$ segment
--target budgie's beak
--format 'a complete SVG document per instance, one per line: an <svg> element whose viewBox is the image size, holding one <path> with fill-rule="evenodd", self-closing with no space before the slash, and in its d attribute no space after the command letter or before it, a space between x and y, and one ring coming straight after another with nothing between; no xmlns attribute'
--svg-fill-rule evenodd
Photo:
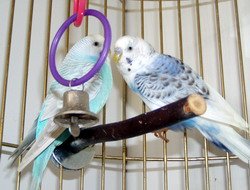
<svg viewBox="0 0 250 190"><path fill-rule="evenodd" d="M122 49L120 48L115 48L114 52L115 52L113 56L113 62L117 64L117 62L118 64L122 56Z"/></svg>

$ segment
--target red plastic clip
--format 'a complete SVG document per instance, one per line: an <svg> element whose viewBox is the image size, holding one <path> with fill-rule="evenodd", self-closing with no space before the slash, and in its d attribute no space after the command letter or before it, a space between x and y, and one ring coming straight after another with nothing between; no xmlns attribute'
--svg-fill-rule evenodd
<svg viewBox="0 0 250 190"><path fill-rule="evenodd" d="M81 25L83 18L87 3L87 0L74 0L74 8L73 10L75 15L77 12L77 17L75 22L74 23L75 26L78 27Z"/></svg>

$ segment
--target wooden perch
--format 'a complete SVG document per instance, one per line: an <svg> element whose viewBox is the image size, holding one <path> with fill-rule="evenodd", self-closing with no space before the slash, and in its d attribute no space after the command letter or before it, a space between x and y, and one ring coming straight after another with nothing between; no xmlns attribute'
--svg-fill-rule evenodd
<svg viewBox="0 0 250 190"><path fill-rule="evenodd" d="M56 148L54 152L54 156L60 156L65 153L65 156L74 154L82 150L88 146L93 144L111 141L115 141L134 137L159 130L165 128L182 121L202 114L206 111L206 104L204 99L199 95L194 94L185 98L155 110L137 116L123 121L102 125L95 126L90 128L82 129L80 134L77 138L71 137L67 139L64 143Z"/></svg>

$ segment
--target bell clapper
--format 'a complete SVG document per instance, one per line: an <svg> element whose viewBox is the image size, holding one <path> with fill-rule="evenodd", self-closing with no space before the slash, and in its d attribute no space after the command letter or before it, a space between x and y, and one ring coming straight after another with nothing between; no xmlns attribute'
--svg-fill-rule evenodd
<svg viewBox="0 0 250 190"><path fill-rule="evenodd" d="M80 135L80 129L78 123L78 117L74 116L71 116L71 124L69 128L69 132L70 132L72 136L77 137Z"/></svg>

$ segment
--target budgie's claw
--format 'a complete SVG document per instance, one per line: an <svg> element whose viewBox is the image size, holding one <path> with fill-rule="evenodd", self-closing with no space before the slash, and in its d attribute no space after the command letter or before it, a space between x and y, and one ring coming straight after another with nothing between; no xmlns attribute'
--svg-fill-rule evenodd
<svg viewBox="0 0 250 190"><path fill-rule="evenodd" d="M158 138L161 138L163 140L167 143L170 141L166 138L166 133L168 129L161 129L163 130L159 130L155 132L154 131L154 135Z"/></svg>

